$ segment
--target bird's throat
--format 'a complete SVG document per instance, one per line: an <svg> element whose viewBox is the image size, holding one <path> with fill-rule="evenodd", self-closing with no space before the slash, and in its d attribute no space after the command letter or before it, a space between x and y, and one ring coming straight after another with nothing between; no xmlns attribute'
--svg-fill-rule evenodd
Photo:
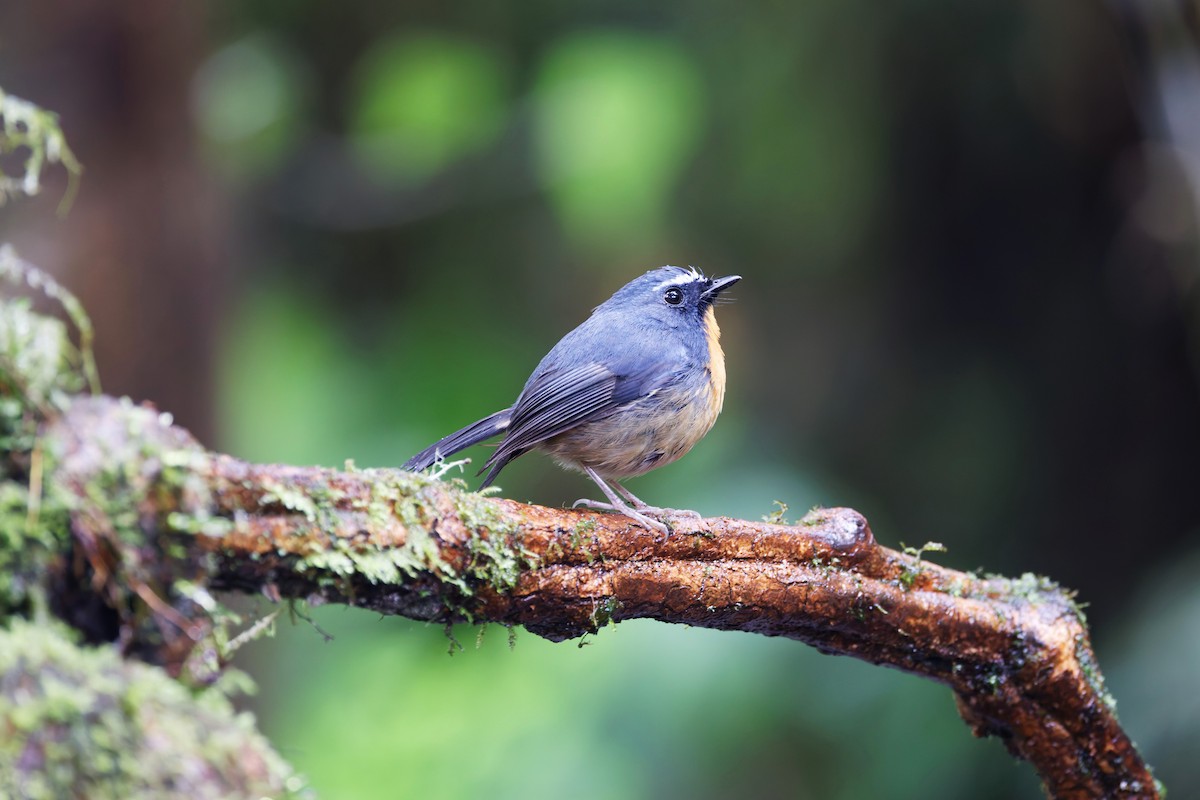
<svg viewBox="0 0 1200 800"><path fill-rule="evenodd" d="M708 366L710 387L712 399L712 417L714 421L722 408L726 384L726 374L724 354L720 344L720 329L717 323L713 307L709 306L704 313L704 326L709 358Z"/></svg>

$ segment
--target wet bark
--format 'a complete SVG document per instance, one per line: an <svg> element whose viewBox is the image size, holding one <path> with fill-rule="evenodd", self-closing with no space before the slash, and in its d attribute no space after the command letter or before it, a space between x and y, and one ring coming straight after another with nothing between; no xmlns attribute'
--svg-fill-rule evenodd
<svg viewBox="0 0 1200 800"><path fill-rule="evenodd" d="M555 641L574 638L612 622L635 618L788 637L830 654L846 655L935 679L954 690L962 717L977 735L997 735L1014 755L1032 762L1050 796L1059 798L1158 797L1158 789L1146 764L1119 724L1092 651L1084 618L1067 590L1031 575L1013 579L958 572L877 544L865 517L850 509L816 510L795 526L730 519L677 519L669 536L646 530L621 515L548 508L474 495L452 485L395 470L342 471L249 463L204 451L163 420L133 424L129 415L148 412L99 397L77 402L45 434L59 465L46 480L86 488L114 456L144 459L120 474L150 476L138 505L144 531L175 527L169 535L186 544L191 574L203 551L207 587L351 605L438 622L472 621L519 625ZM96 509L81 501L75 508L74 531L97 533ZM202 518L205 530L179 539L180 513ZM190 603L176 603L173 614L194 615L201 609Z"/></svg>

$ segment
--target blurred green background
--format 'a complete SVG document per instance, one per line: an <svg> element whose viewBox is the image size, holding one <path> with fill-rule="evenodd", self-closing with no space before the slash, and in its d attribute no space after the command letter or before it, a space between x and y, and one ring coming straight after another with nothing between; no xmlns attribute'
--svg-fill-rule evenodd
<svg viewBox="0 0 1200 800"><path fill-rule="evenodd" d="M86 169L79 198L65 220L54 215L62 178L39 199L0 213L0 235L80 293L95 320L105 389L158 403L210 445L252 460L393 467L433 439L510 403L543 352L625 281L664 262L745 277L720 315L730 372L726 412L689 458L631 484L648 501L756 519L782 499L799 515L812 504L856 506L885 544L945 542L942 564L1014 574L1038 571L1080 591L1121 717L1175 797L1200 796L1200 409L1196 184L1200 169L1200 62L1189 4L953 2L667 3L371 3L44 0L0 6L0 87L55 110ZM343 609L318 609L314 618L333 642L302 621L244 652L261 692L248 702L275 743L326 798L461 797L1038 798L1033 770L1010 760L999 741L972 739L945 688L775 639L634 622L607 629L580 648L496 629L455 631L465 649L450 658L443 630ZM557 506L593 491L586 482L530 455L502 474L504 495Z"/></svg>

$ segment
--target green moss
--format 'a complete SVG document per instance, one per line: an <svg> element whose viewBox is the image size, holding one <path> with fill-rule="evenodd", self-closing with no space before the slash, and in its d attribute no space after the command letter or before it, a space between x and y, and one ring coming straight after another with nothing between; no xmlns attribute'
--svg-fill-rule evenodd
<svg viewBox="0 0 1200 800"><path fill-rule="evenodd" d="M591 644L589 637L598 634L600 630L610 625L615 625L614 615L622 608L622 604L617 598L609 596L594 602L589 618L589 627L578 640L577 647L582 648Z"/></svg>
<svg viewBox="0 0 1200 800"><path fill-rule="evenodd" d="M144 616L138 630L128 629L140 643L153 647L161 638L161 608L178 606L182 599L173 587L180 580L202 581L208 563L190 541L197 531L219 531L225 524L212 516L213 499L201 475L209 457L183 431L171 427L170 418L126 400L76 399L69 414L72 434L87 438L71 442L71 436L60 436L47 443L46 505L69 512L83 558L91 564L103 550L107 582L103 592L112 606L122 612L124 623ZM150 592L163 603L154 615L136 613Z"/></svg>
<svg viewBox="0 0 1200 800"><path fill-rule="evenodd" d="M774 504L777 508L767 514L762 516L762 520L769 524L788 525L787 521L785 517L789 507L787 503L775 499Z"/></svg>
<svg viewBox="0 0 1200 800"><path fill-rule="evenodd" d="M1031 603L1040 602L1049 595L1060 596L1069 599L1068 594L1055 582L1046 577L1037 575L1033 573L1025 573L1017 578L1006 578L989 575L989 579L997 579L1002 580L1007 591L1012 597Z"/></svg>
<svg viewBox="0 0 1200 800"><path fill-rule="evenodd" d="M1116 711L1116 701L1107 688L1105 681L1097 663L1093 652L1089 646L1085 634L1079 634L1075 640L1075 657L1088 684L1107 708L1115 717Z"/></svg>
<svg viewBox="0 0 1200 800"><path fill-rule="evenodd" d="M66 411L74 394L98 386L90 351L91 325L76 298L45 273L19 258L11 246L0 246L0 280L30 290L60 304L79 332L80 348L73 346L65 322L33 311L29 298L0 298L0 618L29 609L30 600L36 596L53 560L62 556L69 541L66 507L55 496L46 496L46 477L52 464L38 439L41 427ZM21 113L6 120L3 137L34 135L33 129L16 130L10 127L20 117L25 125L46 123L45 136L57 130L51 116L0 91L0 115Z"/></svg>
<svg viewBox="0 0 1200 800"><path fill-rule="evenodd" d="M518 544L515 534L519 523L482 496L423 476L395 470L365 470L357 472L371 482L370 497L351 508L365 514L370 525L381 531L397 519L405 526L406 536L403 546L376 546L336 538L329 549L300 558L297 569L321 574L326 582L333 581L340 590L349 593L355 580L362 579L375 584L401 583L406 579L428 574L468 598L476 585L485 584L501 592L513 589L522 570L531 565L534 556ZM460 573L441 556L441 545L429 531L434 507L442 507L447 499L471 535L465 545L470 556ZM327 529L331 526L341 494L325 485L307 486L303 494L274 491L271 498ZM461 603L450 609L469 617Z"/></svg>
<svg viewBox="0 0 1200 800"><path fill-rule="evenodd" d="M814 527L823 524L827 519L824 507L817 505L811 508L799 521L799 524L806 527Z"/></svg>
<svg viewBox="0 0 1200 800"><path fill-rule="evenodd" d="M593 627L597 630L611 624L615 624L614 619L615 614L622 608L622 604L617 598L609 596L597 603L593 609L591 616L591 620Z"/></svg>
<svg viewBox="0 0 1200 800"><path fill-rule="evenodd" d="M68 188L59 208L60 213L64 213L74 196L82 168L68 146L57 115L34 104L0 90L0 152L9 153L24 152L23 170L17 175L9 175L6 169L0 169L0 206L8 197L20 195L33 196L40 192L42 173L48 164L62 164L68 172Z"/></svg>
<svg viewBox="0 0 1200 800"><path fill-rule="evenodd" d="M536 563L536 556L516 543L513 538L491 532L483 536L472 536L467 545L472 558L467 567L473 578L489 585L498 592L505 592L514 588L522 572Z"/></svg>
<svg viewBox="0 0 1200 800"><path fill-rule="evenodd" d="M158 662L165 647L185 627L189 636L199 636L208 630L221 609L205 592L206 604L180 590L180 586L202 586L211 567L211 558L192 545L194 536L224 534L231 522L214 516L212 498L204 476L209 458L187 434L171 426L170 418L125 400L79 397L63 403L65 419L48 423L46 436L29 455L28 482L11 478L0 482L0 616L31 616L42 606L78 622L87 637L96 641L112 636L111 623L118 623L127 652ZM53 594L45 588L48 581L56 582ZM211 680L213 676L192 675L199 680Z"/></svg>
<svg viewBox="0 0 1200 800"><path fill-rule="evenodd" d="M19 457L33 451L39 424L48 416L58 412L65 406L68 396L84 387L83 378L72 365L79 355L70 342L66 325L57 319L33 312L28 298L0 299L0 450L5 456L5 477L20 474L23 465ZM0 252L0 268L5 254Z"/></svg>
<svg viewBox="0 0 1200 800"><path fill-rule="evenodd" d="M573 526L570 538L570 548L583 556L589 565L594 563L597 557L595 535L594 537L595 525L594 520L586 519Z"/></svg>
<svg viewBox="0 0 1200 800"><path fill-rule="evenodd" d="M937 542L928 541L921 546L916 548L902 544L901 545L903 552L919 560L920 560L925 552L947 552L947 548L941 543Z"/></svg>
<svg viewBox="0 0 1200 800"><path fill-rule="evenodd" d="M302 514L311 523L318 523L321 508L312 490L302 490L298 488L275 482L264 482L263 487L264 491L260 501L263 506L279 505L288 510Z"/></svg>
<svg viewBox="0 0 1200 800"><path fill-rule="evenodd" d="M67 797L112 798L116 799L308 797L304 782L255 730L251 715L235 712L225 693L213 689L195 695L158 668L122 660L113 649L80 647L66 628L58 625L34 625L17 620L0 631L0 782L0 796L37 800Z"/></svg>
<svg viewBox="0 0 1200 800"><path fill-rule="evenodd" d="M52 526L47 523L47 516L60 516L44 510L37 516L30 515L29 489L11 481L0 482L0 614L4 617L17 612L29 613L32 602L38 595L50 561L63 547L66 525Z"/></svg>
<svg viewBox="0 0 1200 800"><path fill-rule="evenodd" d="M918 577L922 574L924 570L921 564L924 552L946 552L945 546L937 542L927 542L921 546L915 548L901 543L902 550L906 555L910 556L915 560L910 564L906 564L899 576L899 582L906 590L911 589Z"/></svg>
<svg viewBox="0 0 1200 800"><path fill-rule="evenodd" d="M499 506L482 495L452 488L450 492L459 517L472 534L467 544L471 556L466 569L468 582L488 584L499 593L514 589L521 573L537 564L537 556L521 545L517 536L520 520L504 512Z"/></svg>
<svg viewBox="0 0 1200 800"><path fill-rule="evenodd" d="M421 489L431 483L429 479L402 471L363 470L358 473L370 480L371 492L365 507L359 506L354 510L365 511L370 524L377 529L383 529L398 517L407 525L421 526L423 522L423 507L415 497Z"/></svg>
<svg viewBox="0 0 1200 800"><path fill-rule="evenodd" d="M43 478L47 461L38 443L38 428L48 416L58 414L68 403L69 394L83 388L84 380L72 365L78 354L69 341L67 327L62 321L32 312L29 299L0 299L0 618L18 612L28 613L51 560L65 549L68 531L64 509L43 497ZM15 281L24 275L9 248L0 248L0 276Z"/></svg>

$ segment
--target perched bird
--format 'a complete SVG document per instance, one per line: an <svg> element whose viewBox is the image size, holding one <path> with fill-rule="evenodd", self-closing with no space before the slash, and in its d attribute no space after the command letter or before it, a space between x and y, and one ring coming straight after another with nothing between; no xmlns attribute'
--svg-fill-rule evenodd
<svg viewBox="0 0 1200 800"><path fill-rule="evenodd" d="M610 502L579 500L578 504L619 512L653 529L666 532L666 525L649 517L666 518L673 510L648 506L617 482L678 460L708 433L722 408L727 376L713 306L720 294L741 279L739 275L710 279L693 268L663 266L632 280L596 309L588 319L561 339L536 367L513 406L497 412L442 439L406 461L404 469L421 470L446 457L501 433L505 436L479 472L489 470L480 488L488 486L507 463L532 449L544 451L565 468L581 471L594 481Z"/></svg>

